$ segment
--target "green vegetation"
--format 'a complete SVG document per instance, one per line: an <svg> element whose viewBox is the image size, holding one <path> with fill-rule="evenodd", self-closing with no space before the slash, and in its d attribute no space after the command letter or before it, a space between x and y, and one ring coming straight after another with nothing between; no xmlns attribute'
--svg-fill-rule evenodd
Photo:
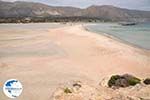
<svg viewBox="0 0 150 100"><path fill-rule="evenodd" d="M112 85L115 84L116 80L120 78L120 76L118 75L113 75L108 82L108 86L110 87L114 86Z"/></svg>
<svg viewBox="0 0 150 100"><path fill-rule="evenodd" d="M72 93L71 89L67 88L65 88L64 90L64 94L65 93L67 94Z"/></svg>
<svg viewBox="0 0 150 100"><path fill-rule="evenodd" d="M134 77L128 80L129 85L133 86L137 84L141 83L141 80L137 78Z"/></svg>
<svg viewBox="0 0 150 100"><path fill-rule="evenodd" d="M126 74L124 75L113 75L108 82L108 86L111 87L124 87L133 86L142 82L141 81L140 79L135 77L131 75Z"/></svg>
<svg viewBox="0 0 150 100"><path fill-rule="evenodd" d="M4 17L0 17L0 23L32 23L47 22L112 22L112 20L105 19L94 17L96 18L92 17L77 17L79 16L75 17L61 17L57 16L53 17L49 16L50 17L6 17L8 18Z"/></svg>

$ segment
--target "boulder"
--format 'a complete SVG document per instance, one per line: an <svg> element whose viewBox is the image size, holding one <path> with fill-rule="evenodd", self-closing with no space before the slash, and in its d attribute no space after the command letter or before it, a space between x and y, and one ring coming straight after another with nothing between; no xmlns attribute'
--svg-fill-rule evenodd
<svg viewBox="0 0 150 100"><path fill-rule="evenodd" d="M148 78L144 80L143 83L147 85L150 85L150 78Z"/></svg>

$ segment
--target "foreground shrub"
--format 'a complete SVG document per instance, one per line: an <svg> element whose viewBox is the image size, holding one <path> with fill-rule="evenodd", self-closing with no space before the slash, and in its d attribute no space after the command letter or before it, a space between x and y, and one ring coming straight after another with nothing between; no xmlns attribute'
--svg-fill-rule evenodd
<svg viewBox="0 0 150 100"><path fill-rule="evenodd" d="M124 74L126 75L113 75L108 82L108 86L111 87L124 87L133 86L142 82L141 81L140 79L128 74Z"/></svg>
<svg viewBox="0 0 150 100"><path fill-rule="evenodd" d="M64 93L69 94L67 93L72 93L71 89L67 88L65 88L64 91Z"/></svg>

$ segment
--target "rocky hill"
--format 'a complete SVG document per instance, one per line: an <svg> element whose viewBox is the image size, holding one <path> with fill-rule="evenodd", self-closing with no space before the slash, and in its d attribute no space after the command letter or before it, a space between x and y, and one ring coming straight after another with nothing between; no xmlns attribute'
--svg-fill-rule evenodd
<svg viewBox="0 0 150 100"><path fill-rule="evenodd" d="M94 5L84 9L72 7L57 7L51 6L44 4L32 2L22 2L24 1L8 2L0 1L0 18L7 18L28 17L40 17L44 18L45 17L81 17L94 18L98 18L103 20L118 21L150 21L150 11L146 11L130 10L116 7L108 5L98 6Z"/></svg>

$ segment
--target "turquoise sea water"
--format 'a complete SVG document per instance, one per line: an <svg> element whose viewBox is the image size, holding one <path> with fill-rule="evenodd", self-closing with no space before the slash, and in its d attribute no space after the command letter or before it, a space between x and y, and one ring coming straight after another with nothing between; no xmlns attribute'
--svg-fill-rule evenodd
<svg viewBox="0 0 150 100"><path fill-rule="evenodd" d="M86 25L86 28L90 31L95 32L101 34L105 33L106 34L111 35L120 39L131 44L139 47L142 48L150 50L150 23L142 23L132 26L122 26L116 23L101 23L97 24L90 24Z"/></svg>

